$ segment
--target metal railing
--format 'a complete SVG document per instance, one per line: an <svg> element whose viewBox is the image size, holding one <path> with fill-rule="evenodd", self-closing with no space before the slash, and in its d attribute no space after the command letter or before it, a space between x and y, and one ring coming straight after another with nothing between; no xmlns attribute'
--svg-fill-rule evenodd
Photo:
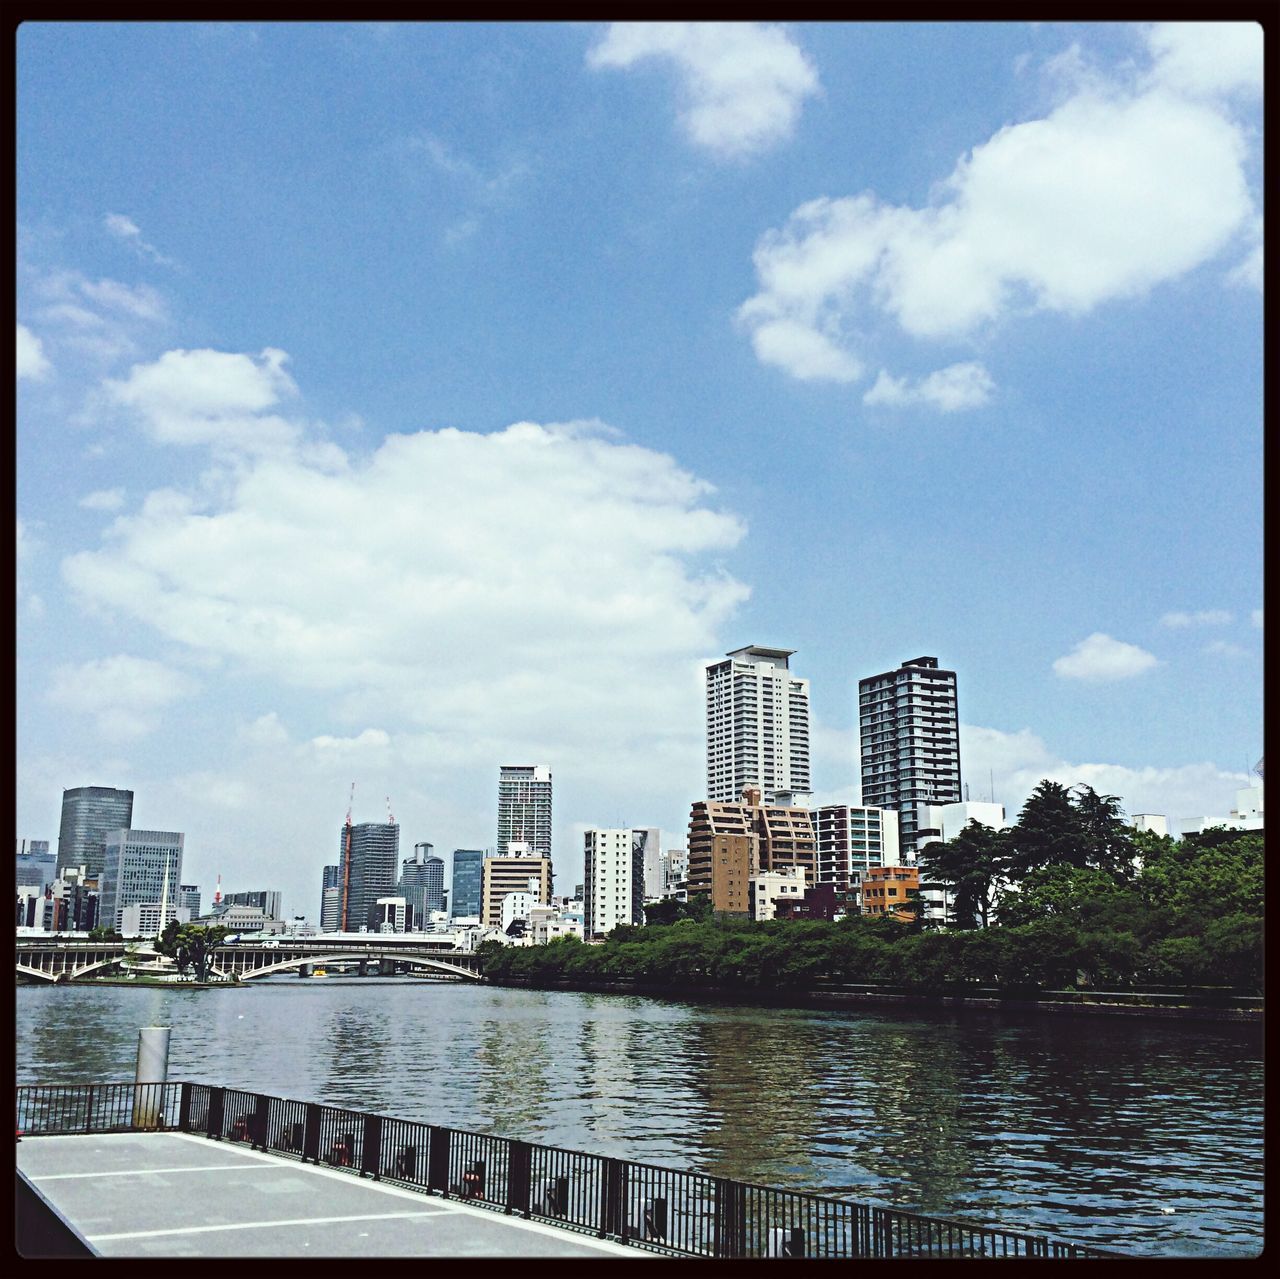
<svg viewBox="0 0 1280 1279"><path fill-rule="evenodd" d="M198 1083L18 1086L16 1123L22 1135L165 1130L194 1133L440 1195L670 1255L719 1258L790 1257L836 1258L1005 1257L1095 1258L1121 1254L1023 1232L976 1225L798 1191L775 1188L401 1119Z"/></svg>

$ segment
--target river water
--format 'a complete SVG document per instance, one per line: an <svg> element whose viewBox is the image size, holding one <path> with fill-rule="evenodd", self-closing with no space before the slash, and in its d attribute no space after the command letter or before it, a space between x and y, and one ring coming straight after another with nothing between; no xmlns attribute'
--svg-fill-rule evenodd
<svg viewBox="0 0 1280 1279"><path fill-rule="evenodd" d="M170 1077L267 1092L620 1157L982 1222L1145 1255L1254 1255L1262 1247L1262 1036L1255 1028L1210 1023L782 1009L628 996L526 991L412 978L263 979L223 990L67 986L17 988L17 1078L19 1083L131 1080L140 1025L172 1025Z"/></svg>

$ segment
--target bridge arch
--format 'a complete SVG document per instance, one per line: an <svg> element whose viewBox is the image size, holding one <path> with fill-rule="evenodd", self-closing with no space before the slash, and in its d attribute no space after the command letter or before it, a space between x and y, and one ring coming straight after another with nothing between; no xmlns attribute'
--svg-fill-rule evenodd
<svg viewBox="0 0 1280 1279"><path fill-rule="evenodd" d="M480 974L471 968L450 962L446 957L409 953L396 949L380 950L376 949L348 951L326 950L309 953L292 953L273 962L254 965L225 965L230 953L224 950L215 952L210 972L229 979L236 978L245 981L295 970L305 964L321 967L327 963L375 962L385 959L419 968L433 969L454 976L480 981Z"/></svg>

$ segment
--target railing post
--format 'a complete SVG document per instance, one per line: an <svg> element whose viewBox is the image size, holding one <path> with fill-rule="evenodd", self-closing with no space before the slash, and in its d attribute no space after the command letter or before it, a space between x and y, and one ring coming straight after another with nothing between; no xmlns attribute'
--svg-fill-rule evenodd
<svg viewBox="0 0 1280 1279"><path fill-rule="evenodd" d="M86 1108L85 1129L86 1134L92 1131L92 1119L94 1095L94 1086L89 1084Z"/></svg>
<svg viewBox="0 0 1280 1279"><path fill-rule="evenodd" d="M532 1148L529 1143L513 1139L508 1145L508 1180L506 1202L506 1213L517 1212L527 1218L530 1214L530 1203Z"/></svg>
<svg viewBox="0 0 1280 1279"><path fill-rule="evenodd" d="M225 1089L221 1087L211 1087L209 1091L209 1099L206 1129L206 1137L217 1140L222 1140L222 1133L225 1097Z"/></svg>
<svg viewBox="0 0 1280 1279"><path fill-rule="evenodd" d="M745 1248L745 1210L746 1206L741 1187L737 1182L723 1178L714 1178L715 1200L714 1256L734 1258L743 1255Z"/></svg>
<svg viewBox="0 0 1280 1279"><path fill-rule="evenodd" d="M180 1094L178 1124L178 1131L186 1133L190 1127L192 1088L191 1082L187 1081L180 1084Z"/></svg>
<svg viewBox="0 0 1280 1279"><path fill-rule="evenodd" d="M451 1133L449 1129L431 1125L429 1129L428 1158L428 1190L436 1192L447 1198L449 1194L448 1176L449 1172Z"/></svg>
<svg viewBox="0 0 1280 1279"><path fill-rule="evenodd" d="M270 1096L260 1094L257 1098L253 1123L252 1142L252 1147L266 1151L269 1143L269 1122Z"/></svg>
<svg viewBox="0 0 1280 1279"><path fill-rule="evenodd" d="M321 1125L320 1106L314 1103L306 1104L304 1124L304 1134L302 1158L304 1162L309 1159L317 1165L320 1161L320 1129Z"/></svg>
<svg viewBox="0 0 1280 1279"><path fill-rule="evenodd" d="M380 1180L381 1145L382 1137L382 1116L370 1114L364 1117L364 1125L360 1174L362 1178L372 1172L375 1180Z"/></svg>
<svg viewBox="0 0 1280 1279"><path fill-rule="evenodd" d="M599 1227L599 1237L615 1236L625 1241L625 1233L623 1217L624 1184L625 1170L620 1160L605 1157L602 1161L601 1180L601 1197Z"/></svg>

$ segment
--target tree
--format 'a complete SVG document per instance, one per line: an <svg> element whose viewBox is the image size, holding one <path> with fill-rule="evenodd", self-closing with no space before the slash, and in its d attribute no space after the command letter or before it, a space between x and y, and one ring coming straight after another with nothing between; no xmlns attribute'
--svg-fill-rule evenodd
<svg viewBox="0 0 1280 1279"><path fill-rule="evenodd" d="M1075 787L1072 795L1085 848L1085 864L1128 881L1134 877L1134 859L1136 852L1132 832L1124 819L1119 797L1114 795L1099 795L1090 785L1082 784Z"/></svg>
<svg viewBox="0 0 1280 1279"><path fill-rule="evenodd" d="M174 958L181 974L185 975L188 970L194 966L197 980L203 983L207 980L210 962L214 953L230 931L224 926L204 926L192 924L180 924L176 919L169 922L155 942L155 949L158 953Z"/></svg>
<svg viewBox="0 0 1280 1279"><path fill-rule="evenodd" d="M1002 834L972 819L959 834L950 841L926 845L919 855L921 879L938 882L952 890L955 927L966 929L987 926L994 907L1007 854Z"/></svg>
<svg viewBox="0 0 1280 1279"><path fill-rule="evenodd" d="M124 936L108 926L101 925L89 930L88 937L89 941L105 942L122 941Z"/></svg>
<svg viewBox="0 0 1280 1279"><path fill-rule="evenodd" d="M1009 832L1009 871L1014 880L1020 880L1029 872L1039 868L1063 864L1083 868L1086 864L1086 841L1078 810L1072 802L1071 792L1061 784L1044 779L1036 787L1026 801L1016 824Z"/></svg>
<svg viewBox="0 0 1280 1279"><path fill-rule="evenodd" d="M645 904L644 911L646 925L669 925L685 920L702 923L711 917L711 905L709 895L696 895L687 901L681 901L673 897Z"/></svg>

